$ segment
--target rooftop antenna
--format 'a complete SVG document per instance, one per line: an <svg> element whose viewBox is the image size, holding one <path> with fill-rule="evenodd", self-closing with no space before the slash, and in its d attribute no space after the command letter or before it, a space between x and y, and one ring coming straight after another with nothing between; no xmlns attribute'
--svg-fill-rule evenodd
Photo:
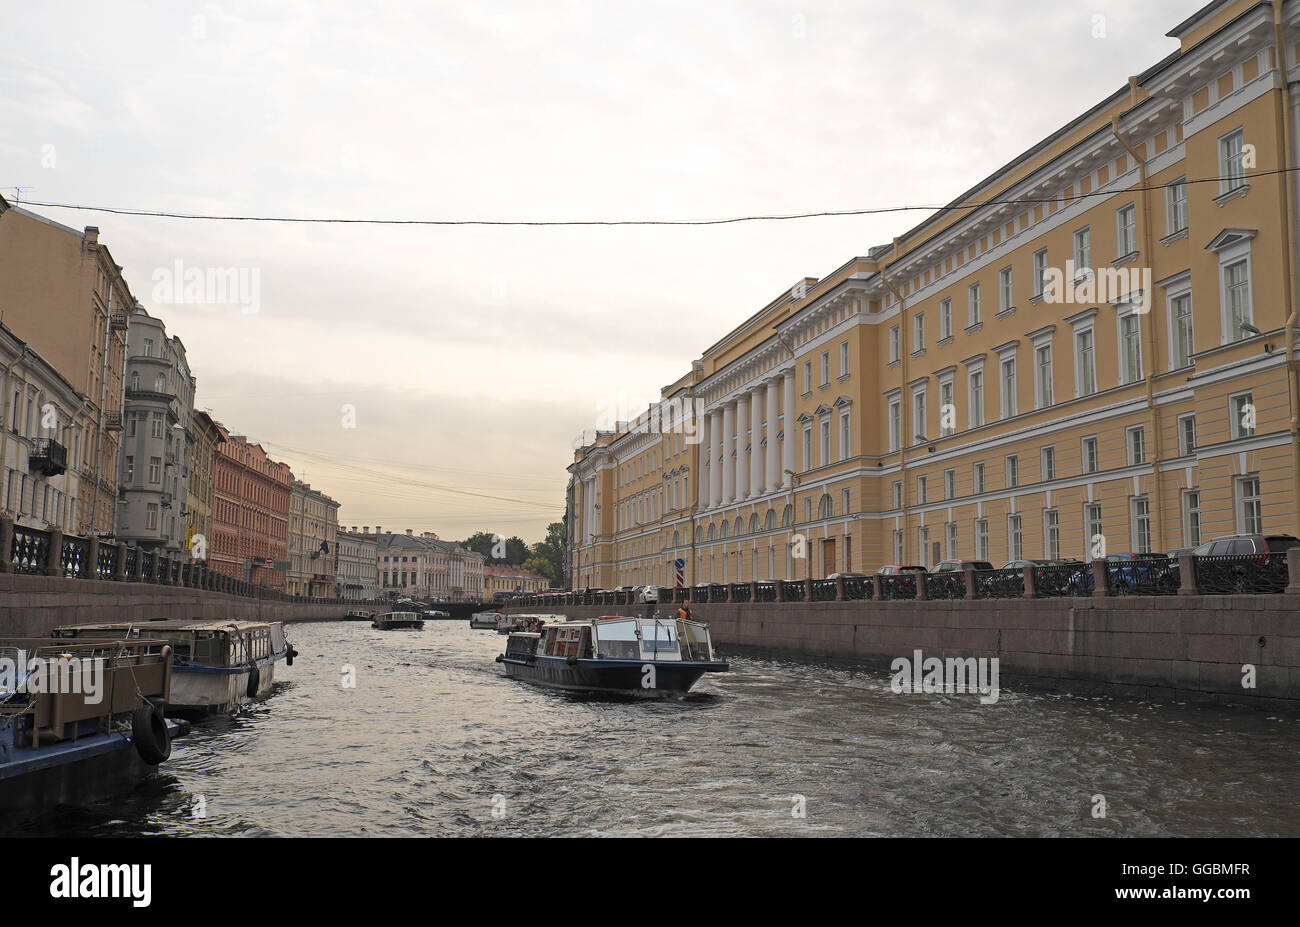
<svg viewBox="0 0 1300 927"><path fill-rule="evenodd" d="M13 186L14 196L14 200L15 204L19 204L21 201L21 196L23 191L33 191L35 188L31 186Z"/></svg>

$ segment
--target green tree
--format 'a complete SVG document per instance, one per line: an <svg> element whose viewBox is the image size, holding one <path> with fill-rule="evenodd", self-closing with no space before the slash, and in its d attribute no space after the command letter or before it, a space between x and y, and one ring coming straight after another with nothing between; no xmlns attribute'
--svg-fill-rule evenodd
<svg viewBox="0 0 1300 927"><path fill-rule="evenodd" d="M534 556L526 560L522 565L522 569L528 572L545 577L553 586L556 579L555 568L549 561L543 558Z"/></svg>

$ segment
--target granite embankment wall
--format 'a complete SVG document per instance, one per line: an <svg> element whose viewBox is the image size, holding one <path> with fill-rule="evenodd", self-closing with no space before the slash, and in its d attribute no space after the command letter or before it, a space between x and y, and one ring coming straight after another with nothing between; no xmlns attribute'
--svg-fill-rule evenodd
<svg viewBox="0 0 1300 927"><path fill-rule="evenodd" d="M1162 698L1205 700L1300 708L1300 593L1245 595L926 601L852 601L797 603L719 603L691 605L697 618L709 623L715 642L724 651L748 650L853 660L887 668L891 660L922 650L924 657L998 657L1002 685L1021 683L1079 693L1107 693ZM521 612L551 611L578 618L640 613L646 606L555 605L515 608ZM1255 667L1254 688L1243 686L1247 665ZM659 607L665 613L677 607L666 604Z"/></svg>
<svg viewBox="0 0 1300 927"><path fill-rule="evenodd" d="M0 573L0 637L46 637L52 629L60 625L112 621L142 621L156 618L177 619L230 619L302 621L343 618L349 604L300 603L256 598L191 587L79 579L72 580L59 577Z"/></svg>

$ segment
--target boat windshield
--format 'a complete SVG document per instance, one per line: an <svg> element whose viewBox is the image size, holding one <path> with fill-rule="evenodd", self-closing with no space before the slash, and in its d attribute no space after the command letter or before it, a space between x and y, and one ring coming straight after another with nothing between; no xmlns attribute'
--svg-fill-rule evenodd
<svg viewBox="0 0 1300 927"><path fill-rule="evenodd" d="M642 647L648 654L656 654L660 652L677 652L679 648L676 624L672 621L651 621L642 621Z"/></svg>
<svg viewBox="0 0 1300 927"><path fill-rule="evenodd" d="M709 662L713 659L709 634L707 627L693 622L681 621L679 625L682 635L683 659L705 662Z"/></svg>
<svg viewBox="0 0 1300 927"><path fill-rule="evenodd" d="M616 621L600 621L595 628L597 639L597 653L601 656L614 659L640 659L640 642L637 635L637 623L635 619Z"/></svg>

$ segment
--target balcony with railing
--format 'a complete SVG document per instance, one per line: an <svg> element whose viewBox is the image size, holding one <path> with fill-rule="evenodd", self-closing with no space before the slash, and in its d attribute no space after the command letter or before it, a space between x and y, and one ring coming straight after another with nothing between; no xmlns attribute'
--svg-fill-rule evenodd
<svg viewBox="0 0 1300 927"><path fill-rule="evenodd" d="M45 476L55 476L66 472L67 466L67 451L66 447L50 438L40 438L35 441L32 451L29 455L29 467L33 472L37 472Z"/></svg>

